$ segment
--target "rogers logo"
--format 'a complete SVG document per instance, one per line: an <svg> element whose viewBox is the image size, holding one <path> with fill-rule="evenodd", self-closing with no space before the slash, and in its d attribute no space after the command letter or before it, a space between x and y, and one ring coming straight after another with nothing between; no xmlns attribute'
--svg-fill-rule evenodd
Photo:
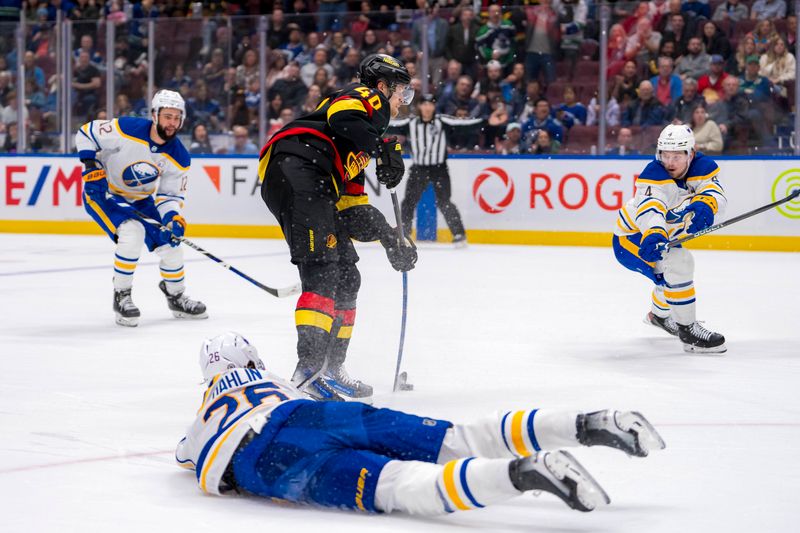
<svg viewBox="0 0 800 533"><path fill-rule="evenodd" d="M497 214L503 212L513 200L515 189L514 183L503 169L496 167L490 167L485 169L475 180L473 186L473 197L483 211L492 214ZM490 203L481 192L482 185L489 179L494 177L499 178L504 186L505 194L503 198L498 202L494 204Z"/></svg>

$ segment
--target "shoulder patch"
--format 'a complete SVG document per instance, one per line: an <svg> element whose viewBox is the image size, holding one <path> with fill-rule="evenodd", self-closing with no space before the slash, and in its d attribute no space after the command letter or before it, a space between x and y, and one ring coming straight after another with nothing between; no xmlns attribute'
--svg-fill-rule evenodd
<svg viewBox="0 0 800 533"><path fill-rule="evenodd" d="M121 117L116 120L122 134L126 136L149 142L149 139L151 120L137 117Z"/></svg>
<svg viewBox="0 0 800 533"><path fill-rule="evenodd" d="M191 163L190 154L180 140L176 138L169 145L167 149L162 153L172 159L176 166L182 170L185 170L189 168Z"/></svg>
<svg viewBox="0 0 800 533"><path fill-rule="evenodd" d="M691 164L686 177L687 180L694 179L707 179L712 177L718 173L719 168L716 162L712 158L698 152Z"/></svg>

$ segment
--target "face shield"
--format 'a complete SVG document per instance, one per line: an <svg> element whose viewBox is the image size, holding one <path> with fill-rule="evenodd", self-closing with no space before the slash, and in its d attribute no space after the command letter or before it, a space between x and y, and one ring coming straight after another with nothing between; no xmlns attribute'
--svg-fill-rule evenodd
<svg viewBox="0 0 800 533"><path fill-rule="evenodd" d="M396 95L401 105L410 105L412 102L415 94L415 90L409 85L396 85L393 92L393 96Z"/></svg>

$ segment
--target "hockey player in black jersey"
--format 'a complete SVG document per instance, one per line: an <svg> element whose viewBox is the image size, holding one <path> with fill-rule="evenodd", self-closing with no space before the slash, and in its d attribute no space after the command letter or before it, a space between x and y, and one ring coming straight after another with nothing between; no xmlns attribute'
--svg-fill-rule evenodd
<svg viewBox="0 0 800 533"><path fill-rule="evenodd" d="M363 59L359 71L360 83L353 83L325 98L314 112L290 123L272 137L261 150L259 165L262 198L279 223L290 249L292 263L298 266L303 291L296 305L295 319L298 336L298 364L291 381L299 388L321 399L347 399L370 400L372 387L350 377L343 366L354 323L360 274L356 266L358 256L350 239L381 242L393 267L400 272L413 269L417 257L415 249L399 242L396 233L379 210L370 205L364 189L364 170L371 158L376 158L377 179L388 188L397 187L405 171L400 145L395 138L383 139L390 119L397 115L400 106L409 104L413 97L408 70L391 56L376 54Z"/></svg>

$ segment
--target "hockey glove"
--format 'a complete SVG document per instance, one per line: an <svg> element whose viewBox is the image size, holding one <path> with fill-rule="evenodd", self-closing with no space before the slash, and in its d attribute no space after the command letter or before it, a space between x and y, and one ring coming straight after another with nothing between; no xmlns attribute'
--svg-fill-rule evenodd
<svg viewBox="0 0 800 533"><path fill-rule="evenodd" d="M378 157L376 163L376 171L378 181L389 189L395 188L400 182L404 174L405 168L402 156L402 148L396 137L390 137L381 141L378 150Z"/></svg>
<svg viewBox="0 0 800 533"><path fill-rule="evenodd" d="M683 212L684 217L690 213L693 215L691 222L687 229L688 233L694 234L707 228L713 224L715 214L717 210L717 200L711 196L705 195L697 195L688 205Z"/></svg>
<svg viewBox="0 0 800 533"><path fill-rule="evenodd" d="M388 234L381 239L381 243L384 247L390 263L395 270L402 272L406 272L413 269L418 258L416 248L411 246L407 246L405 242L400 246L396 233L394 231L390 234Z"/></svg>
<svg viewBox="0 0 800 533"><path fill-rule="evenodd" d="M178 246L180 242L178 239L184 236L186 225L186 221L181 215L174 211L170 211L162 217L162 224L170 231L165 236L171 246L174 247Z"/></svg>
<svg viewBox="0 0 800 533"><path fill-rule="evenodd" d="M643 260L651 263L661 260L664 249L664 245L668 242L668 237L666 231L661 228L652 228L646 231L639 247L639 257Z"/></svg>
<svg viewBox="0 0 800 533"><path fill-rule="evenodd" d="M96 160L82 160L85 165L85 169L82 174L83 184L83 190L88 196L96 201L103 199L108 191L108 184L106 171L102 168L96 167Z"/></svg>

